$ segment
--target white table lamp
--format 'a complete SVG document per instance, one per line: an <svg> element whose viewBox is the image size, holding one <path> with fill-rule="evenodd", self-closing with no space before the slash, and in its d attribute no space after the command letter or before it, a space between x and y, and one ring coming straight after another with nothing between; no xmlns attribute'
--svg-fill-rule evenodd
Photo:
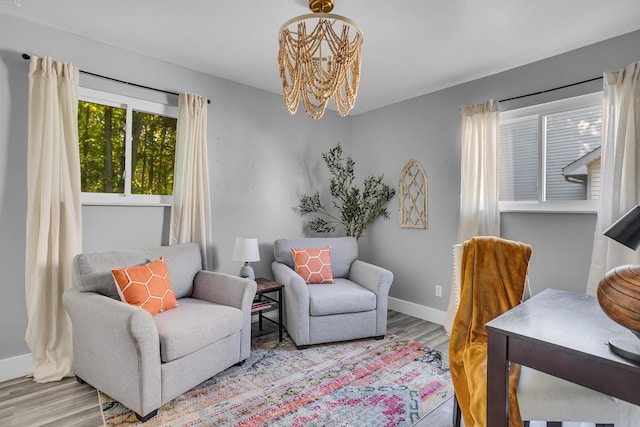
<svg viewBox="0 0 640 427"><path fill-rule="evenodd" d="M257 238L242 238L240 237L236 238L233 257L233 261L242 261L244 264L239 273L240 277L247 278L255 281L255 274L253 269L248 263L260 260L258 243Z"/></svg>

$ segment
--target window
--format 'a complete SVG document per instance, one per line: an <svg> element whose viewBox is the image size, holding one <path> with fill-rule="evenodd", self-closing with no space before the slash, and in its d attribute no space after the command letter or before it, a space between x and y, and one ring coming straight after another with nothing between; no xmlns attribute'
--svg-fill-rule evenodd
<svg viewBox="0 0 640 427"><path fill-rule="evenodd" d="M119 95L81 88L79 94L78 117L78 126L82 200L84 204L169 204L171 201L175 152L177 116L177 108L165 105Z"/></svg>
<svg viewBox="0 0 640 427"><path fill-rule="evenodd" d="M599 197L602 93L597 93L500 113L500 207L502 211L530 210L534 211L583 212L594 211Z"/></svg>

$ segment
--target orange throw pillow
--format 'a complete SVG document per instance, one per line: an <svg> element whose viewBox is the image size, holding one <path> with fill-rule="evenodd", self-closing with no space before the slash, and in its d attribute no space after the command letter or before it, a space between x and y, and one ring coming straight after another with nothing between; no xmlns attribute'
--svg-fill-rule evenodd
<svg viewBox="0 0 640 427"><path fill-rule="evenodd" d="M330 255L330 245L329 247L314 249L305 249L291 248L295 266L295 271L309 284L329 284L334 283Z"/></svg>
<svg viewBox="0 0 640 427"><path fill-rule="evenodd" d="M170 283L167 268L162 256L158 260L150 262L144 265L134 266L121 269L112 269L112 274L115 280L117 289L122 301L141 308L148 311L153 315L158 313L178 306L178 304Z"/></svg>

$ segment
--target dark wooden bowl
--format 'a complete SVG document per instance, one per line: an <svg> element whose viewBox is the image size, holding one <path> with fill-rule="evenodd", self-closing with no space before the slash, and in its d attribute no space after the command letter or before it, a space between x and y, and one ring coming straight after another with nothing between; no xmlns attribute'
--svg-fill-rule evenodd
<svg viewBox="0 0 640 427"><path fill-rule="evenodd" d="M599 283L597 291L597 297L602 310L613 320L631 330L636 332L640 332L640 265L623 265L610 270Z"/></svg>

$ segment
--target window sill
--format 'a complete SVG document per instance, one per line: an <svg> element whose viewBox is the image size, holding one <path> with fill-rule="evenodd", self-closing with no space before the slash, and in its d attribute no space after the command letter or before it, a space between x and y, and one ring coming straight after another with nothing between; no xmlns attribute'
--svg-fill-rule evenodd
<svg viewBox="0 0 640 427"><path fill-rule="evenodd" d="M500 213L510 213L514 212L531 213L564 213L577 214L575 213L593 214L597 213L598 204L598 200L591 200L589 201L564 201L542 202L500 202Z"/></svg>
<svg viewBox="0 0 640 427"><path fill-rule="evenodd" d="M159 196L137 195L113 194L83 193L81 195L81 206L134 206L138 207L142 206L153 207L170 207L172 204L172 196Z"/></svg>

